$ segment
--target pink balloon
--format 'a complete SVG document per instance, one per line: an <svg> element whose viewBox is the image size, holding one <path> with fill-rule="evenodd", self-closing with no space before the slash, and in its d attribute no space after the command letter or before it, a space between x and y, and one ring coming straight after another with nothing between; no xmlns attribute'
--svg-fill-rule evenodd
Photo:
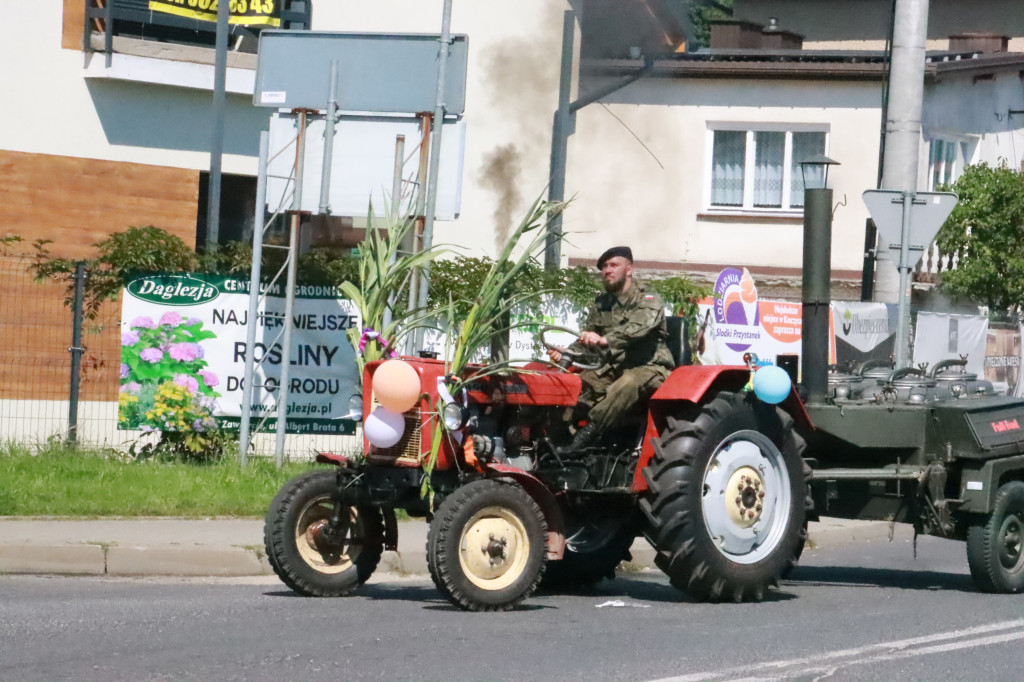
<svg viewBox="0 0 1024 682"><path fill-rule="evenodd" d="M392 359L381 364L373 374L373 390L378 403L391 411L399 413L404 412L415 406L421 393L420 377L416 370L410 365L402 360Z"/></svg>
<svg viewBox="0 0 1024 682"><path fill-rule="evenodd" d="M369 442L377 448L387 448L393 446L402 438L405 428L404 415L389 410L383 407L377 407L364 421L363 426L364 434Z"/></svg>

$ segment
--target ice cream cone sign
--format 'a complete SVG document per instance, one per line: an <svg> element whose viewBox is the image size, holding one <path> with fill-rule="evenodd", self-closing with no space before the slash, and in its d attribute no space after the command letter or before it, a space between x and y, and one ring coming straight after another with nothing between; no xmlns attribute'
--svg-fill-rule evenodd
<svg viewBox="0 0 1024 682"><path fill-rule="evenodd" d="M758 304L758 299L757 290L753 278L745 266L739 283L740 291L740 299L742 303L745 315L747 325L757 325L759 322L757 314Z"/></svg>

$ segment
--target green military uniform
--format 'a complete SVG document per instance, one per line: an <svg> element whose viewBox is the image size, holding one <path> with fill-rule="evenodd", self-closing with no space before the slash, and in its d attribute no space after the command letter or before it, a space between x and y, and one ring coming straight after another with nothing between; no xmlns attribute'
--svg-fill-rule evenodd
<svg viewBox="0 0 1024 682"><path fill-rule="evenodd" d="M608 364L580 373L584 385L581 401L594 405L589 414L589 423L601 430L613 425L634 407L651 396L667 377L675 365L666 341L668 336L664 315L664 302L655 292L646 290L638 281L633 280L628 292L616 294L608 292L598 295L581 330L594 332L607 338ZM576 343L569 349L579 351L584 347Z"/></svg>

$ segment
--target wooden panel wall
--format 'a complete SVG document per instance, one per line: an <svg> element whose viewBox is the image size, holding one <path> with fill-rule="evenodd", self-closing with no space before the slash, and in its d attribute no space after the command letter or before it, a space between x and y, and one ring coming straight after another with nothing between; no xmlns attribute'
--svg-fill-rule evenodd
<svg viewBox="0 0 1024 682"><path fill-rule="evenodd" d="M0 204L0 226L4 233L17 235L31 241L40 238L54 240L50 248L54 255L71 258L88 258L95 255L92 245L113 233L135 226L155 225L179 237L190 247L195 247L199 171L130 163L5 151L0 149L0 187L4 188L4 199Z"/></svg>
<svg viewBox="0 0 1024 682"><path fill-rule="evenodd" d="M17 235L25 240L16 250L31 253L29 242L42 238L54 241L48 247L53 255L68 258L95 258L94 243L131 226L156 225L179 237L192 248L195 242L199 171L0 150L0 186L4 191L0 207L0 236ZM72 312L63 304L65 290L55 283L35 283L25 270L29 261L5 256L0 262L0 398L66 400ZM84 342L82 400L116 400L120 365L119 301L106 305L99 321L87 324Z"/></svg>
<svg viewBox="0 0 1024 682"><path fill-rule="evenodd" d="M63 13L61 46L66 49L82 50L83 25L85 13L85 0L63 0Z"/></svg>

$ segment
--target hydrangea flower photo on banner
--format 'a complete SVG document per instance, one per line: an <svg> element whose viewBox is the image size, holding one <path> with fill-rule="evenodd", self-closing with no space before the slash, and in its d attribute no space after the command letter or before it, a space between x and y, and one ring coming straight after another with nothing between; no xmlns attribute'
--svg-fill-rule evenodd
<svg viewBox="0 0 1024 682"><path fill-rule="evenodd" d="M122 357L119 402L119 427L131 429L173 431L205 431L214 427L213 414L219 394L214 388L220 383L216 374L207 367L202 341L215 338L216 334L203 329L203 322L196 318L183 319L177 311L166 311L155 321L150 316L138 316L129 322L128 331L122 332Z"/></svg>

